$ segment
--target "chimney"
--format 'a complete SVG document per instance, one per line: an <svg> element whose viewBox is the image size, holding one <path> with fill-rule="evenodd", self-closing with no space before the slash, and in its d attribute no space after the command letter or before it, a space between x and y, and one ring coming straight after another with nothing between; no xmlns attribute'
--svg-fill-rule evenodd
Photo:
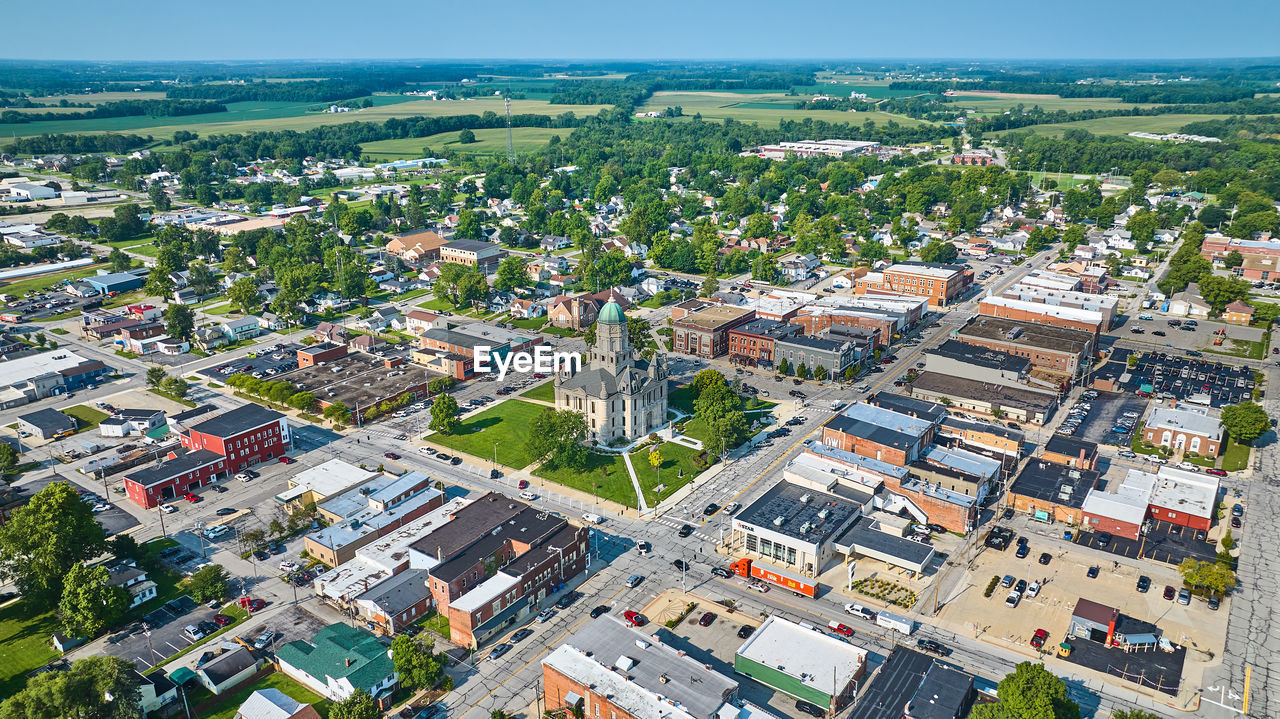
<svg viewBox="0 0 1280 719"><path fill-rule="evenodd" d="M1086 450L1082 447L1079 452L1079 465L1082 469L1085 467L1086 455Z"/></svg>
<svg viewBox="0 0 1280 719"><path fill-rule="evenodd" d="M346 657L348 658L345 658L345 663L346 667L350 667L352 662L351 661L350 657Z"/></svg>

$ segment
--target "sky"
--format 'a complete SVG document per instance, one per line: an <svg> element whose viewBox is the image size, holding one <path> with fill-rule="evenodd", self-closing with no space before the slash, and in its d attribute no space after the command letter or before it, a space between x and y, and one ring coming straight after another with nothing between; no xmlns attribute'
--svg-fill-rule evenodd
<svg viewBox="0 0 1280 719"><path fill-rule="evenodd" d="M1061 3L1044 0L714 0L608 0L593 2L554 0L304 0L66 0L57 3L11 2L3 13L5 31L0 57L57 60L211 60L384 58L461 59L784 59L911 58L1038 59L1147 59L1280 56L1280 3L1257 0L1192 1L1184 0L1075 0Z"/></svg>

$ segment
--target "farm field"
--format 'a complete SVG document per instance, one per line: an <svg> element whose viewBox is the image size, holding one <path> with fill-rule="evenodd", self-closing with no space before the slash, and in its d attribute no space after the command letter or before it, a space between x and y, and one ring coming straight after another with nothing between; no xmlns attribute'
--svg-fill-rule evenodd
<svg viewBox="0 0 1280 719"><path fill-rule="evenodd" d="M48 133L79 133L119 132L169 138L176 130L188 130L202 135L277 130L303 131L320 126L358 122L380 123L392 118L417 116L438 117L469 114L481 115L487 110L503 114L506 109L501 98L487 98L457 101L432 101L396 95L379 95L372 98L376 106L343 113L308 113L305 109L321 103L256 102L230 103L227 112L165 118L135 117L48 121L7 126L13 136L30 136ZM602 105L555 105L539 100L512 100L512 114L542 114L554 116L570 111L580 115L592 115L607 107Z"/></svg>
<svg viewBox="0 0 1280 719"><path fill-rule="evenodd" d="M680 106L686 116L691 116L699 112L704 118L717 119L733 118L738 121L773 124L781 120L801 120L807 117L812 119L835 123L861 124L869 120L882 124L893 120L904 126L917 126L925 123L913 118L870 110L853 113L833 110L796 110L791 108L791 104L805 98L776 93L757 93L743 97L743 93L715 92L657 92L639 111L661 111L667 107Z"/></svg>
<svg viewBox="0 0 1280 719"><path fill-rule="evenodd" d="M365 155L376 161L422 157L425 146L437 151L447 146L455 151L479 154L501 154L506 152L506 128L473 130L478 142L464 145L458 142L458 132L441 133L423 138L402 138L362 143L361 148ZM545 128L519 127L512 129L513 147L517 153L534 151L545 145L554 134L565 138L574 128Z"/></svg>
<svg viewBox="0 0 1280 719"><path fill-rule="evenodd" d="M1004 112L1021 104L1026 108L1039 107L1046 111L1112 110L1131 107L1144 108L1156 107L1151 103L1126 103L1117 98L1065 98L1055 95L988 93L961 91L950 98L949 104L987 114Z"/></svg>
<svg viewBox="0 0 1280 719"><path fill-rule="evenodd" d="M137 92L127 91L110 91L106 92L54 95L39 97L31 97L32 102L49 105L56 105L64 100L70 103L89 103L96 105L125 100L145 100L164 99L166 94L162 92L144 91Z"/></svg>
<svg viewBox="0 0 1280 719"><path fill-rule="evenodd" d="M1039 134L1056 137L1071 129L1081 129L1097 135L1124 135L1136 131L1159 133L1173 132L1190 123L1197 122L1226 119L1228 115L1194 114L1170 114L1151 116L1121 116L1064 123L1056 123L1037 125L1002 132L1018 132L1031 130Z"/></svg>

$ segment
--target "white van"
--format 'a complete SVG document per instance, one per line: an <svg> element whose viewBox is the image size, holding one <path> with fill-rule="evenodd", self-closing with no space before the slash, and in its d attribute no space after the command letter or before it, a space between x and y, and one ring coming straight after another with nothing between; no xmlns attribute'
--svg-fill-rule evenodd
<svg viewBox="0 0 1280 719"><path fill-rule="evenodd" d="M528 501L532 501L536 499L537 495L531 491L527 490L523 490L519 495L521 499Z"/></svg>
<svg viewBox="0 0 1280 719"><path fill-rule="evenodd" d="M605 522L604 518L600 516L593 513L584 513L581 518L590 523L595 524L601 524Z"/></svg>

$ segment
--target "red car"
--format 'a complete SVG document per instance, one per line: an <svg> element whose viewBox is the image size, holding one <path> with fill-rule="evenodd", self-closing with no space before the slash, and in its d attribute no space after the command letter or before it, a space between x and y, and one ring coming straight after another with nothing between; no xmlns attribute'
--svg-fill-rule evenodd
<svg viewBox="0 0 1280 719"><path fill-rule="evenodd" d="M644 626L649 622L643 614L630 610L624 612L624 618L630 625L638 627Z"/></svg>
<svg viewBox="0 0 1280 719"><path fill-rule="evenodd" d="M1223 477L1227 476L1228 473L1222 469L1213 468L1209 468L1205 470L1206 474Z"/></svg>
<svg viewBox="0 0 1280 719"><path fill-rule="evenodd" d="M715 614L711 612L705 612L700 618L698 624L703 627L706 627L713 623L715 618Z"/></svg>
<svg viewBox="0 0 1280 719"><path fill-rule="evenodd" d="M829 629L839 634L846 636L851 636L853 632L852 628L841 623L833 622L829 624Z"/></svg>
<svg viewBox="0 0 1280 719"><path fill-rule="evenodd" d="M517 488L521 490L528 488L529 484L528 480L519 480L518 483Z"/></svg>
<svg viewBox="0 0 1280 719"><path fill-rule="evenodd" d="M279 458L279 463L286 464L292 464L296 461L289 456L285 455Z"/></svg>
<svg viewBox="0 0 1280 719"><path fill-rule="evenodd" d="M267 603L261 599L251 599L248 603L246 608L251 612L259 611L267 606Z"/></svg>
<svg viewBox="0 0 1280 719"><path fill-rule="evenodd" d="M235 621L230 617L223 614L215 614L212 619L216 623L220 626L226 626L231 624Z"/></svg>
<svg viewBox="0 0 1280 719"><path fill-rule="evenodd" d="M384 454L385 458L393 460L399 460L401 457L397 454L392 452L388 452Z"/></svg>
<svg viewBox="0 0 1280 719"><path fill-rule="evenodd" d="M203 499L198 495L188 492L184 494L184 499L189 502L194 503L199 503Z"/></svg>
<svg viewBox="0 0 1280 719"><path fill-rule="evenodd" d="M1044 645L1049 635L1047 631L1043 629L1037 629L1034 633L1033 637L1030 641L1031 646L1037 649L1041 649Z"/></svg>

